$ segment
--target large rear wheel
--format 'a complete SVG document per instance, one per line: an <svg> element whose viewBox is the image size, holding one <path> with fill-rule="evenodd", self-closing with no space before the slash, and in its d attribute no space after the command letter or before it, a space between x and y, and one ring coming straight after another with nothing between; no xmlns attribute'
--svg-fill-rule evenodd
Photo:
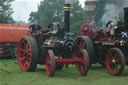
<svg viewBox="0 0 128 85"><path fill-rule="evenodd" d="M36 42L36 41L33 37L27 36L26 36L22 38L19 43L18 48L18 59L17 57L19 65L21 69L21 70L26 71L30 72L28 71L34 71L36 69L38 58L38 48Z"/></svg>
<svg viewBox="0 0 128 85"><path fill-rule="evenodd" d="M121 75L122 71L123 72L125 65L125 60L123 52L118 48L113 48L109 50L106 56L106 66L108 70L108 71L110 74L118 76Z"/></svg>
<svg viewBox="0 0 128 85"><path fill-rule="evenodd" d="M87 36L81 36L76 39L76 43L80 49L81 48L87 50L89 57L89 66L90 68L93 63L94 57L94 48L92 40Z"/></svg>

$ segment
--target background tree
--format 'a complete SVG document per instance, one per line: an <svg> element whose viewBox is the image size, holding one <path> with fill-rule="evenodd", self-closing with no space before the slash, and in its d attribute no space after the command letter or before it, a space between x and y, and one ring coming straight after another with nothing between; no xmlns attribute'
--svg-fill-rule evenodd
<svg viewBox="0 0 128 85"><path fill-rule="evenodd" d="M56 22L61 22L62 24L63 16L63 12L64 0L44 0L42 1L41 1L39 6L38 7L38 11L36 12L32 12L30 15L29 21L32 22L34 21L32 20L38 20L39 24L40 24L46 27L46 25L47 27L49 23Z"/></svg>
<svg viewBox="0 0 128 85"><path fill-rule="evenodd" d="M83 8L81 6L79 2L76 2L72 4L71 15L71 20L70 18L71 22L71 26L70 24L71 32L75 33L74 34L73 37L75 38L76 36L77 38L78 34L79 36L81 31L80 28L83 23L83 21L84 23L86 19L85 18L85 12Z"/></svg>
<svg viewBox="0 0 128 85"><path fill-rule="evenodd" d="M15 0L0 0L0 23L9 23L9 24L13 23L13 19L12 19L11 15L13 12L12 8L11 7L11 2Z"/></svg>
<svg viewBox="0 0 128 85"><path fill-rule="evenodd" d="M38 11L36 12L31 12L29 20L31 22L35 21L33 20L38 20L39 24L44 25L42 26L47 27L49 23L56 22L60 22L63 26L64 24L63 25L64 17L64 8L63 10L64 4L64 0L44 0L42 1L41 1L39 6L38 7ZM78 35L79 33L80 35L80 27L83 22L84 22L85 18L84 10L79 3L79 1L74 3L71 6L72 10L71 8L71 17L70 21L71 20L70 22L71 32L75 33L74 37Z"/></svg>

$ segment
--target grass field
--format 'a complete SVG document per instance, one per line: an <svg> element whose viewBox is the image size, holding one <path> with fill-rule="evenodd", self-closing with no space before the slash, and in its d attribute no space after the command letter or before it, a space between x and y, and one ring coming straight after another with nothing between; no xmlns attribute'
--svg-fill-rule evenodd
<svg viewBox="0 0 128 85"><path fill-rule="evenodd" d="M69 69L63 68L63 70L60 70L55 72L55 76L52 78L50 78L46 75L45 68L44 66L38 66L35 72L22 72L19 67L16 60L6 59L7 60L4 59L0 60L0 68L2 68L7 70L12 73L10 73L10 74L6 72L0 70L0 85L128 85L128 67L126 66L124 73L119 77L113 76L109 74L105 68L103 68L99 65L93 65L92 69L90 69L87 76L85 77L81 76L75 67L71 65Z"/></svg>

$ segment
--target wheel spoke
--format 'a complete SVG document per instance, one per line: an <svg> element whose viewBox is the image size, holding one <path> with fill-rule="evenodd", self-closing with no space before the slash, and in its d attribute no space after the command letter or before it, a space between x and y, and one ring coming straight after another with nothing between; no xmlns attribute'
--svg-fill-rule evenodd
<svg viewBox="0 0 128 85"><path fill-rule="evenodd" d="M30 56L31 54L31 53L30 49L27 49L26 52L27 56Z"/></svg>
<svg viewBox="0 0 128 85"><path fill-rule="evenodd" d="M25 49L26 47L26 51L29 47L29 44L27 42Z"/></svg>
<svg viewBox="0 0 128 85"><path fill-rule="evenodd" d="M31 53L27 53L27 56L30 57Z"/></svg>
<svg viewBox="0 0 128 85"><path fill-rule="evenodd" d="M24 57L21 58L21 61L27 60L26 59L25 55Z"/></svg>
<svg viewBox="0 0 128 85"><path fill-rule="evenodd" d="M21 49L20 47L20 51L23 52L26 50L22 48Z"/></svg>
<svg viewBox="0 0 128 85"><path fill-rule="evenodd" d="M120 64L120 59L118 58L116 58L116 63L119 64Z"/></svg>
<svg viewBox="0 0 128 85"><path fill-rule="evenodd" d="M25 41L24 39L20 42L25 45Z"/></svg>
<svg viewBox="0 0 128 85"><path fill-rule="evenodd" d="M30 57L28 55L27 57L27 61L30 61Z"/></svg>
<svg viewBox="0 0 128 85"><path fill-rule="evenodd" d="M27 58L26 63L26 65L29 66L30 62Z"/></svg>
<svg viewBox="0 0 128 85"><path fill-rule="evenodd" d="M82 48L84 41L82 40L79 47Z"/></svg>
<svg viewBox="0 0 128 85"><path fill-rule="evenodd" d="M24 67L28 66L27 65L26 61L24 64Z"/></svg>
<svg viewBox="0 0 128 85"><path fill-rule="evenodd" d="M30 53L30 49L26 49L26 52L29 53Z"/></svg>
<svg viewBox="0 0 128 85"><path fill-rule="evenodd" d="M26 46L25 40L22 40L22 45L25 50L25 44Z"/></svg>

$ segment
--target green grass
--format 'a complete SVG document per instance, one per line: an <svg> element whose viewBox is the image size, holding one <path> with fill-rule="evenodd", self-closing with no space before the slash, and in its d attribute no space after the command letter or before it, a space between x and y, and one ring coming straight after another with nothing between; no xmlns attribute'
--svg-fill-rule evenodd
<svg viewBox="0 0 128 85"><path fill-rule="evenodd" d="M118 77L110 75L107 71L107 70L103 68L99 65L93 65L92 69L89 70L88 75L84 77L80 75L78 71L75 67L71 65L70 68L66 69L67 68L63 68L63 70L56 71L54 76L53 78L49 78L46 74L45 70L45 66L38 66L35 72L22 72L19 67L16 60L11 60L7 59L9 60L0 60L0 68L2 68L7 70L12 73L10 73L10 74L6 72L0 70L0 85L128 85L128 69L127 65L122 75ZM9 66L4 66L4 65L8 65Z"/></svg>

